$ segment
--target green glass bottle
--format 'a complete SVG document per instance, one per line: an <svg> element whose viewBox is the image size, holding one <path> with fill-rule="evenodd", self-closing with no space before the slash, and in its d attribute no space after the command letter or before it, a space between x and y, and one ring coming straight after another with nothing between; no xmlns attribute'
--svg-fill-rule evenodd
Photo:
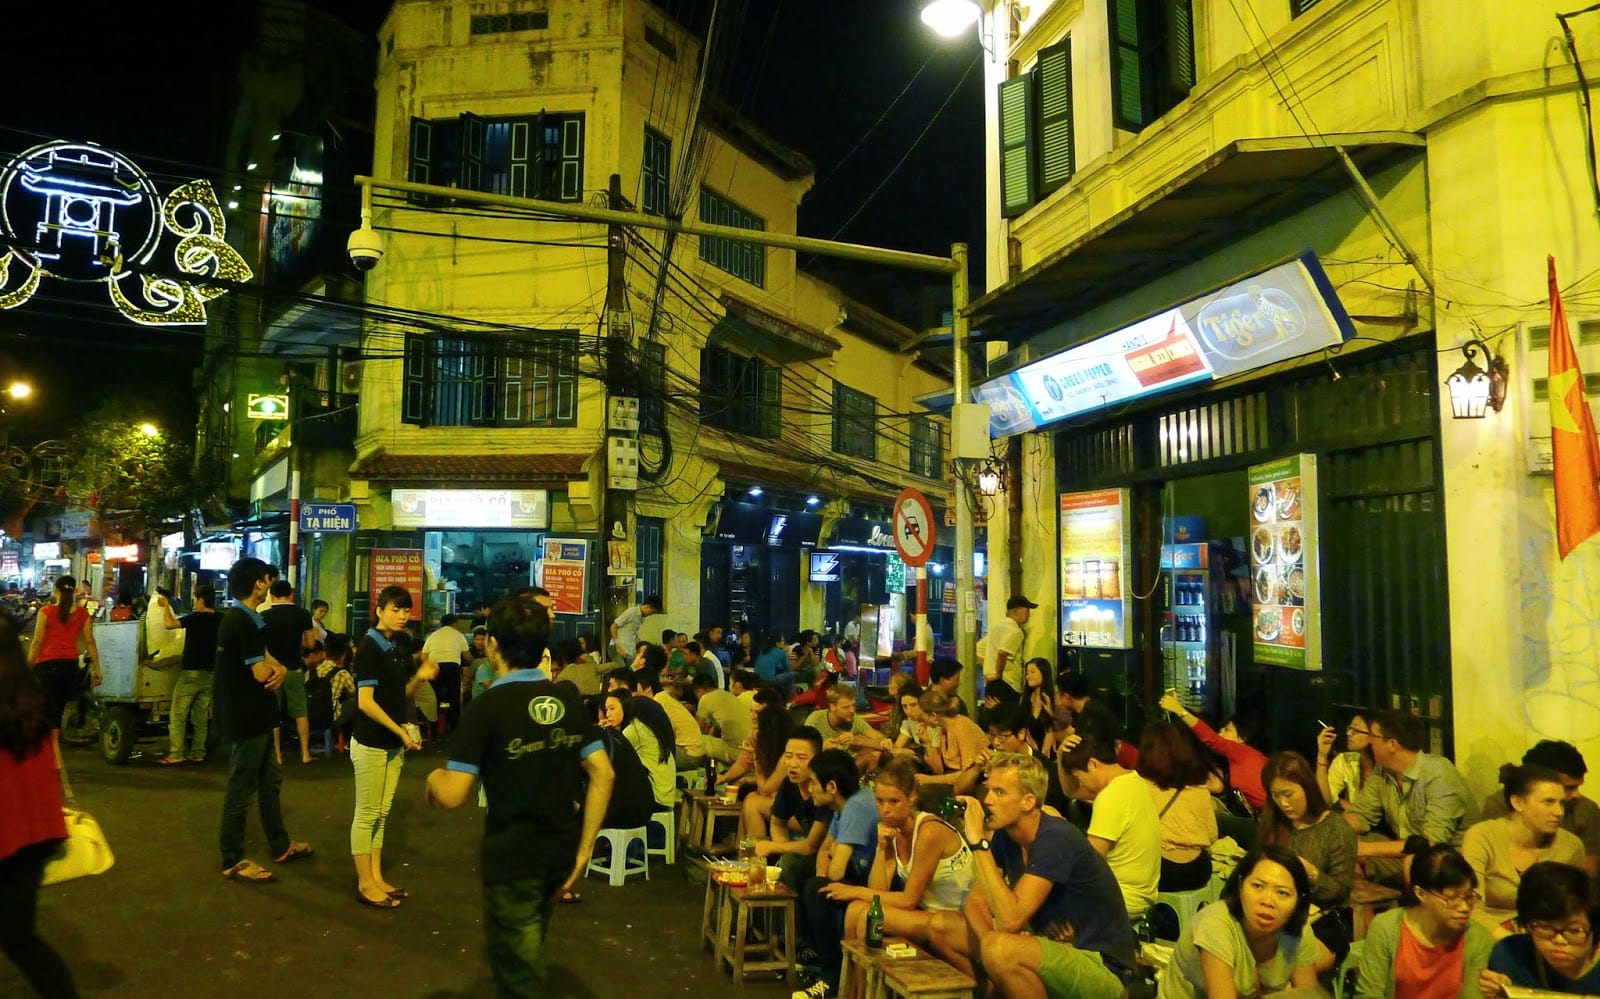
<svg viewBox="0 0 1600 999"><path fill-rule="evenodd" d="M874 895L866 916L865 933L865 944L869 950L881 950L884 944L884 915L880 896Z"/></svg>

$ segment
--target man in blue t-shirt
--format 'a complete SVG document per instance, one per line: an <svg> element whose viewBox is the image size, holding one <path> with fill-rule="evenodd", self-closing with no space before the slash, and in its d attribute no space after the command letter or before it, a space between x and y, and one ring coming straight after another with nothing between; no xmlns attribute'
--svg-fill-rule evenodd
<svg viewBox="0 0 1600 999"><path fill-rule="evenodd" d="M539 667L551 629L549 611L533 592L504 596L490 612L486 653L499 677L469 705L452 739L448 764L427 777L427 800L436 807L456 808L468 801L475 782L482 780L488 803L480 865L484 896L484 929L492 972L500 995L543 995L546 974L543 945L557 897L566 897L586 869L612 793L614 773L600 733L572 684L553 684Z"/></svg>
<svg viewBox="0 0 1600 999"><path fill-rule="evenodd" d="M828 832L817 854L816 875L808 879L799 899L802 921L809 944L816 952L821 981L826 982L826 991L814 994L832 996L838 994L846 900L833 901L829 889L835 884L866 885L877 843L878 814L872 789L862 786L853 756L842 749L828 749L811 762L811 781L807 789L819 816L831 815Z"/></svg>
<svg viewBox="0 0 1600 999"><path fill-rule="evenodd" d="M1042 764L1029 755L997 753L989 764L985 802L962 796L967 811L961 832L975 859L975 877L963 911L935 913L931 928L930 948L954 965L983 979L989 977L1002 995L1039 994L1097 999L1120 999L1135 959L1135 939L1119 887L1106 861L1071 823L1040 811L1049 782ZM972 953L973 940L981 947L981 954ZM972 957L981 957L981 967L976 967Z"/></svg>
<svg viewBox="0 0 1600 999"><path fill-rule="evenodd" d="M755 659L754 668L762 685L779 687L788 694L793 692L796 678L790 670L789 656L784 644L784 636L780 633L774 633L769 640L769 647Z"/></svg>

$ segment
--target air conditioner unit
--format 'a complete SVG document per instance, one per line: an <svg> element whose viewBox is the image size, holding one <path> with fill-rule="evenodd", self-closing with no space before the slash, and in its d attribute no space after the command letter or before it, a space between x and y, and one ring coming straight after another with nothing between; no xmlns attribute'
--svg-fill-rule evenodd
<svg viewBox="0 0 1600 999"><path fill-rule="evenodd" d="M363 362L344 362L340 367L340 379L341 391L347 394L354 394L359 392L361 383Z"/></svg>
<svg viewBox="0 0 1600 999"><path fill-rule="evenodd" d="M1553 470L1551 425L1548 395L1549 348L1549 328L1547 324L1524 324L1520 334L1519 392L1527 435L1525 443L1529 474L1550 474ZM1573 337L1579 365L1584 374L1585 391L1596 425L1600 427L1600 412L1596 412L1596 401L1600 399L1600 318L1580 319L1569 317L1569 331ZM1456 355L1441 355L1441 369L1454 364L1449 358Z"/></svg>

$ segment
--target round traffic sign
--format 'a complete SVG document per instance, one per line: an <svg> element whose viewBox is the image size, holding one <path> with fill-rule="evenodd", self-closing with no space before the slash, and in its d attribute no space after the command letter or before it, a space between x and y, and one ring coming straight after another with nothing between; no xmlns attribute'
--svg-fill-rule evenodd
<svg viewBox="0 0 1600 999"><path fill-rule="evenodd" d="M895 544L901 559L908 565L914 567L921 566L927 562L933 551L936 533L933 510L927 498L917 489L908 487L899 494L894 503L892 522Z"/></svg>

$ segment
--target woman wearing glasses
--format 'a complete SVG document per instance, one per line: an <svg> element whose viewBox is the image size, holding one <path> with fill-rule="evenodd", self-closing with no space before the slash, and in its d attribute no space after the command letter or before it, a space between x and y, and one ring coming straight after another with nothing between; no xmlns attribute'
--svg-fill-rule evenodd
<svg viewBox="0 0 1600 999"><path fill-rule="evenodd" d="M1496 944L1479 982L1481 995L1488 999L1501 995L1506 985L1527 987L1554 992L1600 994L1600 957L1594 932L1600 913L1600 901L1591 882L1583 869L1556 862L1537 862L1524 871L1517 894L1517 917L1526 932L1508 937Z"/></svg>
<svg viewBox="0 0 1600 999"><path fill-rule="evenodd" d="M1488 931L1472 919L1472 909L1481 901L1475 872L1458 851L1448 846L1428 846L1413 856L1409 894L1402 897L1402 908L1390 910L1375 917L1366 935L1355 995L1359 999L1434 999L1439 996L1466 999L1479 995L1480 977L1487 965L1493 940Z"/></svg>
<svg viewBox="0 0 1600 999"><path fill-rule="evenodd" d="M1485 900L1473 916L1499 940L1515 931L1521 874L1538 861L1555 861L1584 869L1586 851L1580 838L1561 827L1565 794L1560 773L1542 767L1507 764L1500 769L1500 783L1511 814L1478 822L1466 831L1460 850L1480 879Z"/></svg>
<svg viewBox="0 0 1600 999"><path fill-rule="evenodd" d="M1316 778L1325 800L1332 806L1337 806L1340 802L1354 797L1371 774L1374 766L1373 756L1369 750L1370 734L1367 718L1358 712L1350 720L1345 730L1345 750L1337 753L1332 752L1338 732L1332 727L1323 728L1317 740Z"/></svg>

